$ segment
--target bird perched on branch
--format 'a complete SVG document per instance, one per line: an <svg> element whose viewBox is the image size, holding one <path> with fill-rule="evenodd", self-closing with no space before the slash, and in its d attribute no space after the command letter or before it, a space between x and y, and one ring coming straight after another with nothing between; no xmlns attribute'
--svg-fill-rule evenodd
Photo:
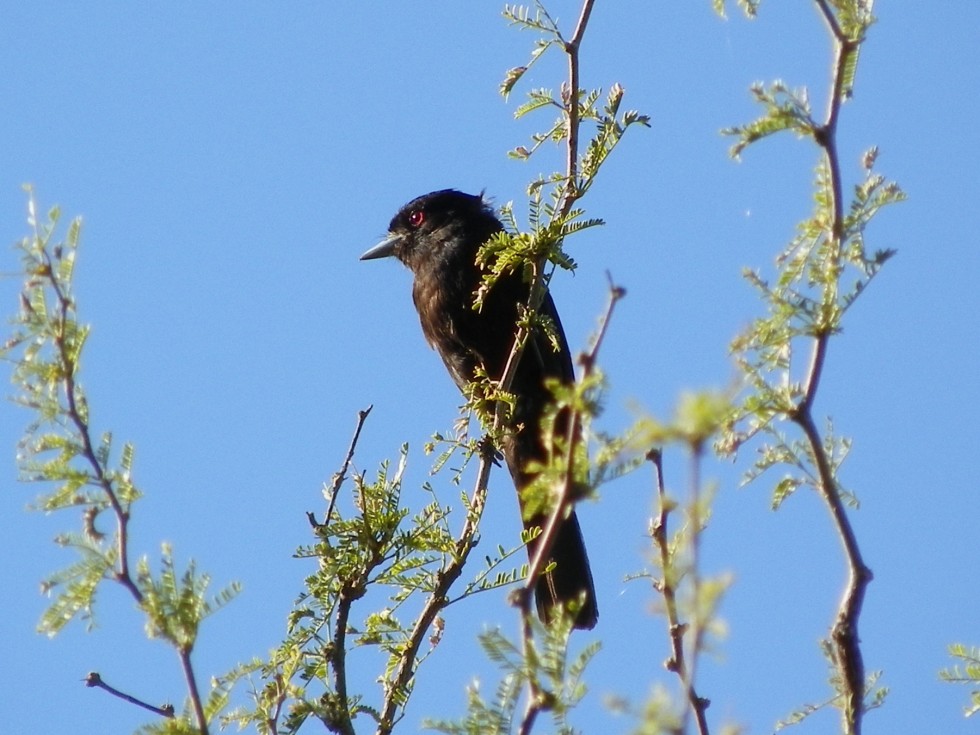
<svg viewBox="0 0 980 735"><path fill-rule="evenodd" d="M503 274L486 295L480 309L473 309L475 294L484 275L476 260L479 247L504 227L482 196L469 195L455 190L441 190L418 197L401 208L391 221L387 237L360 257L365 260L395 256L414 273L413 298L427 342L438 351L455 383L463 392L481 369L494 382L501 378L514 343L520 306L529 303L529 286L518 271ZM556 345L540 328L533 331L527 341L510 389L515 401L501 449L524 508L523 490L534 480L533 465L547 461L538 425L551 397L543 382L550 377L569 384L574 381L572 358L552 297L546 292L538 312L551 319ZM574 626L589 629L595 625L598 616L591 570L577 517L573 508L561 522L549 557L556 567L540 577L534 590L540 618L549 621L556 606L580 602ZM546 513L524 518L525 528L545 527ZM536 548L536 539L528 544L532 559Z"/></svg>

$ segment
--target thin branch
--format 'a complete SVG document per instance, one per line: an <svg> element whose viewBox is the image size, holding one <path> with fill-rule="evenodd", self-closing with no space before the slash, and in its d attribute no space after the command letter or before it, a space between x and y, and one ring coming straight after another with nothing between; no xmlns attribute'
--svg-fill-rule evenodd
<svg viewBox="0 0 980 735"><path fill-rule="evenodd" d="M529 661L533 655L532 600L537 581L547 565L559 529L576 499L574 489L574 459L576 450L581 439L581 413L573 408L567 431L564 481L558 491L555 503L542 532L538 538L535 553L530 562L527 577L517 597L521 615L522 643L524 660ZM619 300L625 296L625 289L615 285L607 272L610 281L609 300L596 337L589 351L580 355L580 363L584 366L580 382L587 380L594 370L599 350L604 340L615 307ZM520 735L530 734L539 713L547 707L550 698L543 692L535 674L535 667L529 667L528 700L519 730Z"/></svg>
<svg viewBox="0 0 980 735"><path fill-rule="evenodd" d="M554 507L538 539L534 557L530 562L525 584L517 596L522 626L522 644L525 661L531 660L533 638L531 602L534 588L547 563L560 523L565 517L572 502L572 463L579 433L580 415L574 410L568 429L565 481L557 493ZM580 84L579 51L592 11L594 0L584 0L579 18L571 39L564 42L563 47L568 57L568 87L563 98L567 120L565 185L560 206L554 218L565 219L580 195L577 181L580 120L579 93ZM532 670L528 683L528 701L519 729L520 735L529 735L545 702L536 674ZM524 329L518 329L513 346L500 381L500 389L509 393L528 335ZM544 284L544 257L534 263L528 306L532 314L537 312L546 292ZM591 372L615 303L625 292L610 285L610 302L598 336L591 350L591 358L585 357L582 361L584 372ZM499 430L503 406L498 404L494 419L494 431Z"/></svg>
<svg viewBox="0 0 980 735"><path fill-rule="evenodd" d="M362 429L367 417L373 409L373 405L370 405L365 409L358 411L358 418L355 430L346 455L340 470L334 474L328 493L330 497L328 508L323 522L326 524L330 522L338 493L343 482L346 478L347 472L354 455L355 451Z"/></svg>
<svg viewBox="0 0 980 735"><path fill-rule="evenodd" d="M530 693L523 717L518 730L518 735L531 735L538 716L543 709L542 699L538 686Z"/></svg>
<svg viewBox="0 0 980 735"><path fill-rule="evenodd" d="M844 690L842 715L845 732L849 735L860 735L864 710L865 670L858 632L858 623L867 587L872 578L872 573L863 560L854 531L844 505L836 478L812 414L814 404L826 358L830 333L826 330L816 334L802 400L789 418L802 428L817 468L820 492L829 510L841 541L848 565L848 581L838 607L837 618L830 632L835 662ZM825 121L814 138L824 151L831 181L832 219L829 228L835 252L839 258L845 235L843 204L843 187L836 137L840 109L846 95L847 67L861 40L846 36L828 0L815 1L836 43L833 81Z"/></svg>
<svg viewBox="0 0 980 735"><path fill-rule="evenodd" d="M576 181L578 170L580 118L579 101L579 51L591 14L595 0L585 0L572 39L563 42L563 48L568 57L569 94L563 99L567 121L566 170L565 175L566 185L556 219L565 219L580 195ZM519 329L498 385L504 393L510 390L528 335L525 330ZM534 275L529 293L529 311L536 313L544 297L544 258L534 264ZM495 435L501 426L503 406L497 405L491 435ZM485 470L489 475L489 466Z"/></svg>
<svg viewBox="0 0 980 735"><path fill-rule="evenodd" d="M868 584L874 576L863 560L853 527L848 516L830 463L824 450L821 437L810 412L806 410L793 415L793 419L803 430L817 464L820 491L829 510L843 546L848 566L848 581L838 607L837 618L831 630L831 639L836 665L845 688L845 700L841 710L847 735L860 735L864 710L865 671L858 629L858 624Z"/></svg>
<svg viewBox="0 0 980 735"><path fill-rule="evenodd" d="M34 240L41 267L39 271L57 299L57 313L49 320L52 343L58 363L65 400L63 414L73 428L81 445L79 454L89 466L93 484L101 490L116 519L117 526L116 543L118 566L111 577L128 591L137 604L142 606L146 599L132 576L129 560L128 525L130 518L128 503L120 497L119 491L94 446L83 397L75 376L79 367L77 345L68 344L69 325L77 313L74 301L62 283L60 274L47 247L47 239L39 232L33 197L29 200L29 213L34 222ZM208 726L203 705L190 660L190 649L178 646L177 650L200 732L204 735L208 735ZM121 692L106 684L96 672L86 678L87 686L101 688L119 697L164 716L173 717L173 708L157 708Z"/></svg>
<svg viewBox="0 0 980 735"><path fill-rule="evenodd" d="M578 169L578 154L580 119L579 98L580 81L579 60L579 51L595 0L585 0L572 38L563 45L568 58L568 69L569 85L568 96L565 101L568 120L568 130L566 164L566 187L560 211L562 217L566 216L579 196L577 177Z"/></svg>
<svg viewBox="0 0 980 735"><path fill-rule="evenodd" d="M158 707L150 704L131 695L125 693L111 686L103 681L99 673L95 672L90 672L84 681L87 687L93 688L99 688L125 701L150 711L158 715L172 720L175 716L173 705L169 704Z"/></svg>
<svg viewBox="0 0 980 735"><path fill-rule="evenodd" d="M493 449L489 446L482 454L476 483L470 498L469 511L457 540L453 561L437 574L437 584L427 599L410 635L393 678L389 680L380 717L378 731L379 735L389 735L396 723L395 715L402 698L402 694L414 675L419 650L435 618L448 603L449 590L459 577L476 541L476 534L487 496L489 472L493 462Z"/></svg>
<svg viewBox="0 0 980 735"><path fill-rule="evenodd" d="M829 338L829 334L823 333L815 337L809 366L804 384L803 397L797 411L809 412L817 392L825 363Z"/></svg>
<svg viewBox="0 0 980 735"><path fill-rule="evenodd" d="M666 662L667 669L676 673L682 684L689 706L684 715L685 724L689 714L694 713L699 735L708 735L709 730L705 712L710 702L698 695L694 684L696 655L688 665L683 638L690 628L689 624L680 620L674 576L675 562L672 556L667 529L668 519L674 504L667 498L663 476L662 455L660 449L652 449L646 456L654 465L657 485L658 513L651 525L651 534L659 551L662 576L656 585L663 596L672 656ZM692 566L695 576L693 597L697 606L698 586L696 573L697 557L696 539L699 532L700 514L696 511L691 523L695 540L692 544ZM692 634L694 651L699 649L702 632L695 613L695 629ZM699 472L696 468L692 475L692 487L699 488ZM699 501L696 490L691 506L697 508ZM697 452L694 461L697 469L700 452ZM681 731L687 731L684 725Z"/></svg>
<svg viewBox="0 0 980 735"><path fill-rule="evenodd" d="M333 672L334 689L339 703L329 726L342 735L355 735L350 713L350 704L347 685L346 654L346 636L348 632L348 621L353 602L361 597L365 579L359 578L345 583L338 596L337 616L332 646L326 653L327 664ZM358 411L357 422L346 454L339 471L333 475L331 485L327 492L330 497L328 508L323 523L328 524L332 516L336 500L353 458L364 424L373 407L370 405L365 409ZM366 563L365 569L370 571L379 561L376 549L373 558ZM312 525L317 526L312 513L308 513ZM363 506L361 510L366 526L368 521Z"/></svg>
<svg viewBox="0 0 980 735"><path fill-rule="evenodd" d="M536 551L530 565L521 597L521 603L526 612L530 613L530 600L538 578L545 568L560 526L575 500L573 489L573 463L576 449L581 437L581 413L573 410L566 437L566 470L564 480L555 500L555 505L537 541ZM625 296L625 289L614 284L610 278L609 300L601 322L597 336L591 348L580 356L579 361L583 368L579 383L583 382L591 376L603 341L615 307L619 300Z"/></svg>
<svg viewBox="0 0 980 735"><path fill-rule="evenodd" d="M82 455L91 468L96 483L106 496L117 522L117 551L119 568L114 575L115 579L126 589L138 604L142 604L144 597L130 574L128 540L128 529L129 513L123 506L95 451L88 422L82 414L79 404L78 388L75 378L77 363L65 341L65 327L69 319L69 314L74 311L74 303L61 286L56 268L46 248L41 248L40 253L43 258L48 280L58 301L57 331L54 340L64 384L67 414L82 442Z"/></svg>
<svg viewBox="0 0 980 735"><path fill-rule="evenodd" d="M690 566L691 588L694 608L690 625L692 654L683 678L690 707L690 712L694 713L697 722L699 735L708 735L708 726L706 718L706 710L710 702L696 694L695 685L698 653L702 648L704 637L704 627L701 620L701 612L700 538L703 521L701 515L701 479L700 475L703 447L700 439L692 446L691 457L690 486L689 492L691 512L690 517L691 534L690 551L691 557Z"/></svg>
<svg viewBox="0 0 980 735"><path fill-rule="evenodd" d="M530 607L527 601L530 599L530 595L525 591L521 598L522 605L521 616L523 658L526 663L528 676L528 696L523 716L518 729L518 735L530 735L538 716L542 710L545 698L537 676L537 666L529 665L535 653L532 648L533 634Z"/></svg>
<svg viewBox="0 0 980 735"><path fill-rule="evenodd" d="M831 91L828 99L826 117L822 126L816 133L816 140L825 152L831 172L834 217L832 227L833 237L839 242L843 237L843 208L842 179L836 145L836 135L840 109L847 94L845 87L847 80L846 69L850 58L860 44L860 40L852 39L846 36L827 0L815 0L833 38L835 45L834 73Z"/></svg>
<svg viewBox="0 0 980 735"><path fill-rule="evenodd" d="M187 684L192 705L201 735L208 735L209 731L201 697L197 686L196 679L190 657L191 652L190 648L180 647L178 653L185 679Z"/></svg>
<svg viewBox="0 0 980 735"><path fill-rule="evenodd" d="M579 49L592 12L594 0L585 0L572 38L564 42L563 47L568 56L570 95L564 100L568 122L566 173L566 186L557 218L566 217L579 195L575 181L577 175L578 143L580 123L578 95L579 83ZM567 492L562 492L538 544L538 552L530 567L523 597L527 598L543 568L556 534L557 513L567 511ZM498 385L501 391L509 392L528 336L525 329L518 329L513 346ZM534 263L534 278L531 285L529 309L536 312L544 297L544 260ZM502 424L504 405L497 403L491 435L496 435ZM490 464L482 463L479 474L489 476ZM622 292L615 296L617 291L611 288L614 295L609 306L609 314ZM525 608L531 603L525 598L521 604ZM593 349L597 350L602 334Z"/></svg>
<svg viewBox="0 0 980 735"><path fill-rule="evenodd" d="M828 28L835 39L842 40L845 38L843 31L832 9L828 0L815 0L821 14L828 26Z"/></svg>
<svg viewBox="0 0 980 735"><path fill-rule="evenodd" d="M338 601L338 609L332 649L327 655L328 662L334 674L334 687L339 701L335 716L331 721L331 728L342 735L354 735L355 731L351 720L346 673L346 635L348 631L348 623L350 611L356 595L350 594L349 585L345 585L340 593Z"/></svg>

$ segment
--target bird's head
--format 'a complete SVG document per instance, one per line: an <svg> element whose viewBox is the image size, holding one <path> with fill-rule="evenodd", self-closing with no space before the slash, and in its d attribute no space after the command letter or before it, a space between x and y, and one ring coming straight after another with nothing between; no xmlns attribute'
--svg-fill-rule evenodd
<svg viewBox="0 0 980 735"><path fill-rule="evenodd" d="M502 227L483 195L472 195L449 189L424 194L403 206L390 222L387 237L361 256L360 260L367 260L395 256L414 272L437 262L462 258L472 264L478 247Z"/></svg>

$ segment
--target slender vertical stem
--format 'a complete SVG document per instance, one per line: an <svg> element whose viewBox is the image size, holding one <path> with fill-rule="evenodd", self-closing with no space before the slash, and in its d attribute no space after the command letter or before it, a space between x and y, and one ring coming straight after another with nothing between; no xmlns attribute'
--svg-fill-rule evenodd
<svg viewBox="0 0 980 735"><path fill-rule="evenodd" d="M201 735L208 735L209 731L208 725L196 679L190 657L191 653L190 649L182 647L178 649L178 653L185 679L189 692L192 705Z"/></svg>
<svg viewBox="0 0 980 735"><path fill-rule="evenodd" d="M565 42L564 47L568 60L569 95L566 101L566 109L568 129L566 152L566 189L560 209L561 216L567 215L579 195L577 178L578 172L578 156L580 117L579 97L580 77L579 51L593 8L594 0L585 0L577 23L571 39Z"/></svg>
<svg viewBox="0 0 980 735"><path fill-rule="evenodd" d="M580 122L579 94L580 76L579 51L592 11L595 0L585 0L571 40L564 41L563 48L568 58L568 77L569 93L564 103L567 122L565 186L556 218L567 216L580 194L577 186ZM500 389L505 392L509 391L528 336L524 329L518 329L514 344L498 382ZM528 305L531 311L536 311L544 297L544 258L534 264L534 278L530 290L530 301ZM493 424L493 434L500 428L502 421L501 411L502 407L498 405Z"/></svg>
<svg viewBox="0 0 980 735"><path fill-rule="evenodd" d="M648 452L647 457L655 467L658 512L651 524L651 534L658 551L662 576L656 585L663 598L672 654L665 664L668 670L675 672L681 682L688 705L684 712L682 732L686 731L686 723L692 713L695 718L699 735L708 735L709 731L706 715L706 710L710 702L697 694L695 686L696 655L692 656L689 664L684 645L685 634L691 633L692 650L696 652L700 646L703 630L698 619L697 609L700 585L697 569L698 559L697 540L700 530L700 448L696 447L693 458L692 473L691 517L689 523L693 537L691 545L692 593L695 609L693 624L681 621L677 601L677 585L682 575L678 571L669 540L668 521L674 503L667 498L664 481L661 451L657 448Z"/></svg>
<svg viewBox="0 0 980 735"><path fill-rule="evenodd" d="M373 405L369 405L366 409L359 411L357 424L346 455L340 470L333 476L330 488L328 492L330 498L327 511L325 515L323 523L328 524L331 518L340 487L344 481L351 462L364 424L368 416L373 409Z"/></svg>
<svg viewBox="0 0 980 735"><path fill-rule="evenodd" d="M873 576L863 559L854 530L846 511L832 466L812 412L826 358L830 332L828 327L817 333L814 338L810 365L803 389L803 397L790 417L802 430L816 465L819 490L827 506L842 544L848 567L848 580L838 607L837 618L831 629L831 644L835 662L843 689L842 716L844 731L849 735L861 735L864 707L865 669L858 631L858 624L867 586ZM835 42L835 55L833 81L824 122L816 132L815 140L823 150L830 178L831 216L827 235L833 242L832 253L839 258L846 234L843 200L843 189L836 135L841 105L847 94L847 69L860 44L860 39L846 36L828 0L814 0Z"/></svg>

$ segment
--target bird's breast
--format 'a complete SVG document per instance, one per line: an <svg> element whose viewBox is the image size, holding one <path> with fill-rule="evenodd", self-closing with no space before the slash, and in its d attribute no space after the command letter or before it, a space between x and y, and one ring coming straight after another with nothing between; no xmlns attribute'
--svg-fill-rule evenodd
<svg viewBox="0 0 980 735"><path fill-rule="evenodd" d="M446 288L449 282L445 279L416 277L413 289L413 299L418 312L423 334L428 344L439 353L456 384L461 390L473 379L476 369L480 364L479 358L471 349L475 312L471 309L472 294L460 288Z"/></svg>

